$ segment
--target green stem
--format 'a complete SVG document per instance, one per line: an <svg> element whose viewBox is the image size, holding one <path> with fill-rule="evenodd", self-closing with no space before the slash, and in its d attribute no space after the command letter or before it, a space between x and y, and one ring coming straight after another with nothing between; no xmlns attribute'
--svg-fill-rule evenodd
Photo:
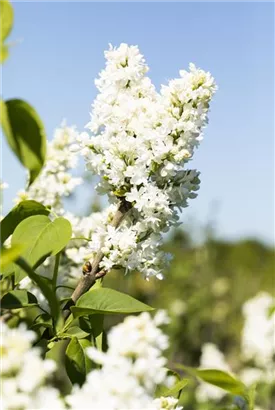
<svg viewBox="0 0 275 410"><path fill-rule="evenodd" d="M66 321L65 325L64 326L57 334L57 335L61 333L63 333L69 328L71 324L74 319L73 315L71 314Z"/></svg>
<svg viewBox="0 0 275 410"><path fill-rule="evenodd" d="M15 276L13 273L11 276L11 282L12 290L16 289L15 288Z"/></svg>
<svg viewBox="0 0 275 410"><path fill-rule="evenodd" d="M55 261L53 276L52 281L53 290L55 291L56 289L57 280L58 274L58 270L60 259L61 252L60 254L60 252L56 254Z"/></svg>
<svg viewBox="0 0 275 410"><path fill-rule="evenodd" d="M78 240L82 240L91 241L91 239L84 237L73 237L69 240L71 241Z"/></svg>
<svg viewBox="0 0 275 410"><path fill-rule="evenodd" d="M54 210L48 207L45 208L50 212L48 213L50 213L56 218L60 217L54 212Z"/></svg>
<svg viewBox="0 0 275 410"><path fill-rule="evenodd" d="M20 257L14 262L19 266L27 273L29 277L40 289L44 295L48 302L50 307L52 317L53 327L55 331L56 326L60 313L60 309L58 301L54 291L52 291L52 287L49 287L48 282L47 284L46 278L35 273L32 267L21 257Z"/></svg>

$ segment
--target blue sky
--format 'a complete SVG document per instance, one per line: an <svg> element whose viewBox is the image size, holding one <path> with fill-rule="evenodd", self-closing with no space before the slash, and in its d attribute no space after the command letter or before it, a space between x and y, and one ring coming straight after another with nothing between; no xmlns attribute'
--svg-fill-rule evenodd
<svg viewBox="0 0 275 410"><path fill-rule="evenodd" d="M21 97L33 104L43 119L49 139L55 127L66 117L69 124L76 124L81 131L89 119L90 106L96 94L94 79L104 66L103 50L111 43L118 46L121 42L139 45L150 67L149 74L157 88L169 79L177 76L179 69L186 68L192 62L215 75L219 88L211 108L210 122L205 134L205 139L196 154L192 165L201 171L201 188L198 198L190 202L190 207L183 213L183 221L187 224L194 219L203 223L214 219L217 236L229 239L255 237L274 243L274 148L273 144L274 82L274 5L270 3L141 3L73 3L14 3L15 25L9 41L17 43L10 50L10 56L3 69L3 98ZM3 141L3 179L11 185L5 192L4 211L8 210L17 191L24 186L24 171ZM83 209L89 192L80 191L82 197L75 205L78 211Z"/></svg>

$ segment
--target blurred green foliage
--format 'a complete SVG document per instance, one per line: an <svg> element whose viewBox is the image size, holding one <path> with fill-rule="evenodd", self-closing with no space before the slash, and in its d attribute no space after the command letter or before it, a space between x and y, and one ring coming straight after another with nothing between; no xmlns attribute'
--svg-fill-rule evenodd
<svg viewBox="0 0 275 410"><path fill-rule="evenodd" d="M212 342L224 353L231 368L237 373L241 369L240 350L240 344L243 324L242 307L245 301L253 297L261 290L265 290L270 293L274 293L274 277L275 255L274 248L254 239L241 240L233 242L215 239L211 232L207 230L205 241L200 245L194 245L189 234L179 229L167 240L164 249L173 255L173 259L163 281L153 279L148 282L138 273L125 276L122 271L112 271L104 280L104 285L122 291L127 292L138 299L158 309L167 309L172 322L167 328L171 349L169 353L170 363L176 362L191 366L199 366L202 344ZM187 386L182 395L185 410L201 408L207 410L218 409L212 404L196 405L191 386ZM113 324L113 318L108 318L107 326ZM189 387L189 394L185 394ZM272 405L267 409L273 409ZM267 402L271 400L266 398Z"/></svg>

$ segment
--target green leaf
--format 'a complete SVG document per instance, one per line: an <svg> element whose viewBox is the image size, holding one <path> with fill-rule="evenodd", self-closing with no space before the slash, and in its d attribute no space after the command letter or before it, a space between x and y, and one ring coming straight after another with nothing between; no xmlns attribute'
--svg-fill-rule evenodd
<svg viewBox="0 0 275 410"><path fill-rule="evenodd" d="M69 221L63 218L58 218L52 221L45 215L35 215L23 220L16 228L13 234L11 244L15 245L19 243L23 243L27 246L22 255L22 256L31 267L39 266L47 256L56 254L62 250L70 240L72 232L71 226ZM20 270L17 266L15 273L20 276Z"/></svg>
<svg viewBox="0 0 275 410"><path fill-rule="evenodd" d="M157 397L164 397L173 396L177 398L179 398L180 395L182 390L187 384L190 381L187 379L183 379L176 382L173 387L170 388L162 386L158 389L157 393Z"/></svg>
<svg viewBox="0 0 275 410"><path fill-rule="evenodd" d="M42 330L42 331L46 329L48 329L52 331L53 329L52 323L48 323L41 321L39 322L37 322L33 325L32 325L30 329L33 330L37 331Z"/></svg>
<svg viewBox="0 0 275 410"><path fill-rule="evenodd" d="M245 398L247 397L247 389L245 385L239 380L232 375L226 372L221 370L211 369L196 369L181 365L176 365L177 368L180 368L193 375L208 383L216 386L235 395L239 395Z"/></svg>
<svg viewBox="0 0 275 410"><path fill-rule="evenodd" d="M257 386L255 382L251 387L250 386L247 392L246 400L248 401L249 410L254 410L255 401L256 389Z"/></svg>
<svg viewBox="0 0 275 410"><path fill-rule="evenodd" d="M119 292L115 290L107 288L99 288L97 289L91 290L80 297L75 306L71 307L74 317L77 317L85 315L89 315L97 313L108 314L124 314L141 312L146 311L151 311L155 309L143 303L124 293Z"/></svg>
<svg viewBox="0 0 275 410"><path fill-rule="evenodd" d="M8 47L4 42L9 35L11 31L13 24L13 9L10 2L6 0L1 0L0 3L1 19L0 40L1 53L0 54L0 62L3 63L6 59L8 57L9 51Z"/></svg>
<svg viewBox="0 0 275 410"><path fill-rule="evenodd" d="M268 310L268 318L271 318L275 312L275 304L274 304L270 306Z"/></svg>
<svg viewBox="0 0 275 410"><path fill-rule="evenodd" d="M100 314L95 314L90 316L89 317L90 323L92 328L91 332L93 339L93 343L96 348L101 351L103 350L103 331L104 315Z"/></svg>
<svg viewBox="0 0 275 410"><path fill-rule="evenodd" d="M16 266L16 265L12 262L5 265L2 267L1 268L1 280L13 274L15 274L14 273ZM13 259L16 260L16 259L17 258ZM18 255L17 256L18 258Z"/></svg>
<svg viewBox="0 0 275 410"><path fill-rule="evenodd" d="M1 103L1 109L2 127L7 139L8 144L23 165L29 170L30 174L29 185L33 182L40 172L44 164L46 152L46 136L43 124L40 118L33 107L23 100L16 99L12 99Z"/></svg>
<svg viewBox="0 0 275 410"><path fill-rule="evenodd" d="M89 341L85 339L79 340L75 337L73 337L70 342L66 350L66 358L65 362L67 373L70 379L73 384L77 383L77 384L81 385L85 382L86 375L91 369L92 363L85 353L85 349L91 345Z"/></svg>
<svg viewBox="0 0 275 410"><path fill-rule="evenodd" d="M6 309L18 309L18 308L34 306L38 304L37 300L35 296L29 292L25 290L13 290L15 291L11 291L3 296L1 300L1 308Z"/></svg>
<svg viewBox="0 0 275 410"><path fill-rule="evenodd" d="M82 339L87 337L88 335L89 337L89 333L86 332L81 329L80 327L76 326L71 326L66 332L59 334L63 337L68 337L72 338L75 337L79 339Z"/></svg>
<svg viewBox="0 0 275 410"><path fill-rule="evenodd" d="M27 200L21 202L12 209L5 217L0 223L1 239L2 245L8 237L12 234L19 223L25 219L31 216L38 215L49 215L49 210L45 206L40 203L33 200Z"/></svg>
<svg viewBox="0 0 275 410"><path fill-rule="evenodd" d="M7 58L9 54L9 50L7 46L8 45L2 44L0 43L1 50L0 51L0 63L3 63Z"/></svg>
<svg viewBox="0 0 275 410"><path fill-rule="evenodd" d="M39 330L40 328L44 328L52 329L52 318L50 314L46 313L43 313L36 317L35 320L31 326L30 329L35 330Z"/></svg>
<svg viewBox="0 0 275 410"><path fill-rule="evenodd" d="M179 399L181 392L183 388L189 381L188 379L182 379L181 381L181 378L179 374L173 370L169 369L167 369L167 375L169 376L173 376L175 380L174 386L170 388L167 387L162 384L157 386L155 393L155 397L175 396Z"/></svg>
<svg viewBox="0 0 275 410"><path fill-rule="evenodd" d="M89 317L79 317L78 319L74 319L73 322L73 323L76 322L76 323L78 322L80 328L84 331L90 334L92 333L92 329L91 322Z"/></svg>
<svg viewBox="0 0 275 410"><path fill-rule="evenodd" d="M2 42L7 38L11 31L13 24L13 9L10 2L6 0L2 0L0 1L1 15L1 31L0 29L1 35L1 42Z"/></svg>
<svg viewBox="0 0 275 410"><path fill-rule="evenodd" d="M16 244L18 245L15 245L10 248L2 248L1 251L1 255L0 264L1 274L3 274L3 277L8 276L8 275L2 272L4 268L8 274L8 272L12 273L13 269L7 270L8 266L20 256L24 249L24 245L20 244Z"/></svg>
<svg viewBox="0 0 275 410"><path fill-rule="evenodd" d="M60 390L62 395L66 396L71 390L71 383L67 375L64 363L65 359L65 352L68 345L68 340L63 339L53 343L52 349L46 351L45 358L53 360L57 363L55 374L55 380L58 385L58 389ZM54 405L50 410L55 410ZM48 346L48 341L46 341L46 342ZM49 406L44 406L47 408ZM44 340L46 339L41 339Z"/></svg>
<svg viewBox="0 0 275 410"><path fill-rule="evenodd" d="M210 370L196 370L196 374L199 378L208 383L214 385L223 389L233 394L238 395L244 396L246 393L246 388L244 384L230 374L220 370L208 369Z"/></svg>
<svg viewBox="0 0 275 410"><path fill-rule="evenodd" d="M180 395L183 388L188 384L189 380L185 378L176 382L174 386L172 388L168 388L163 386L158 390L158 397L164 396L163 397L173 396L177 398L179 398Z"/></svg>

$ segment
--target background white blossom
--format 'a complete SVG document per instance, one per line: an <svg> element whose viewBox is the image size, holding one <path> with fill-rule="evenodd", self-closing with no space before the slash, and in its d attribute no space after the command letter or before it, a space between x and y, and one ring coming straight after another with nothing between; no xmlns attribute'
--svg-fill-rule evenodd
<svg viewBox="0 0 275 410"><path fill-rule="evenodd" d="M108 350L105 354L92 347L87 349L88 356L95 362L101 365L100 369L91 371L88 375L86 381L82 387L74 386L72 393L66 400L72 410L91 408L91 402L93 408L113 410L118 409L150 409L154 410L165 409L182 409L177 406L177 400L172 397L162 397L158 399L154 399L156 387L161 384L170 387L175 383L175 378L167 374L166 364L167 360L163 355L169 344L167 336L158 327L169 322L165 312L159 310L153 319L146 311L138 316L129 316L120 324L112 328L108 335Z"/></svg>
<svg viewBox="0 0 275 410"><path fill-rule="evenodd" d="M42 359L40 348L31 346L36 339L35 333L27 329L23 323L17 329L10 329L5 323L1 323L1 340L2 362L1 369L3 410L31 410L50 409L61 410L67 408L72 410L91 409L106 409L110 410L125 409L179 410L183 408L177 406L178 400L172 397L166 397L154 398L157 385L172 386L175 382L174 376L169 376L166 366L167 360L163 355L169 345L168 338L159 327L170 322L164 311L158 311L153 319L148 313L143 313L138 316L129 316L120 324L112 328L108 336L109 348L105 354L93 347L87 348L87 355L100 366L90 371L83 386L74 385L71 394L62 398L59 391L51 386L56 363L49 359Z"/></svg>
<svg viewBox="0 0 275 410"><path fill-rule="evenodd" d="M47 151L45 164L40 174L31 186L18 192L18 197L16 198L16 202L29 199L33 199L44 204L45 206L49 206L55 212L61 214L64 212L64 208L63 197L69 196L73 192L76 187L82 183L82 178L73 176L72 177L71 170L77 167L78 157L70 148L75 141L77 136L77 132L74 126L68 127L65 121L63 121L60 127L55 130L52 140L47 142Z"/></svg>
<svg viewBox="0 0 275 410"><path fill-rule="evenodd" d="M36 340L36 335L33 331L27 330L26 326L22 324L17 328L11 329L6 324L1 322L0 326L1 334L0 340L1 350L1 365L0 369L1 381L1 388L2 410L18 410L55 409L57 410L66 409L60 397L59 391L50 385L50 381L56 368L56 363L49 359L41 359L41 350L37 347L33 348L32 343Z"/></svg>

